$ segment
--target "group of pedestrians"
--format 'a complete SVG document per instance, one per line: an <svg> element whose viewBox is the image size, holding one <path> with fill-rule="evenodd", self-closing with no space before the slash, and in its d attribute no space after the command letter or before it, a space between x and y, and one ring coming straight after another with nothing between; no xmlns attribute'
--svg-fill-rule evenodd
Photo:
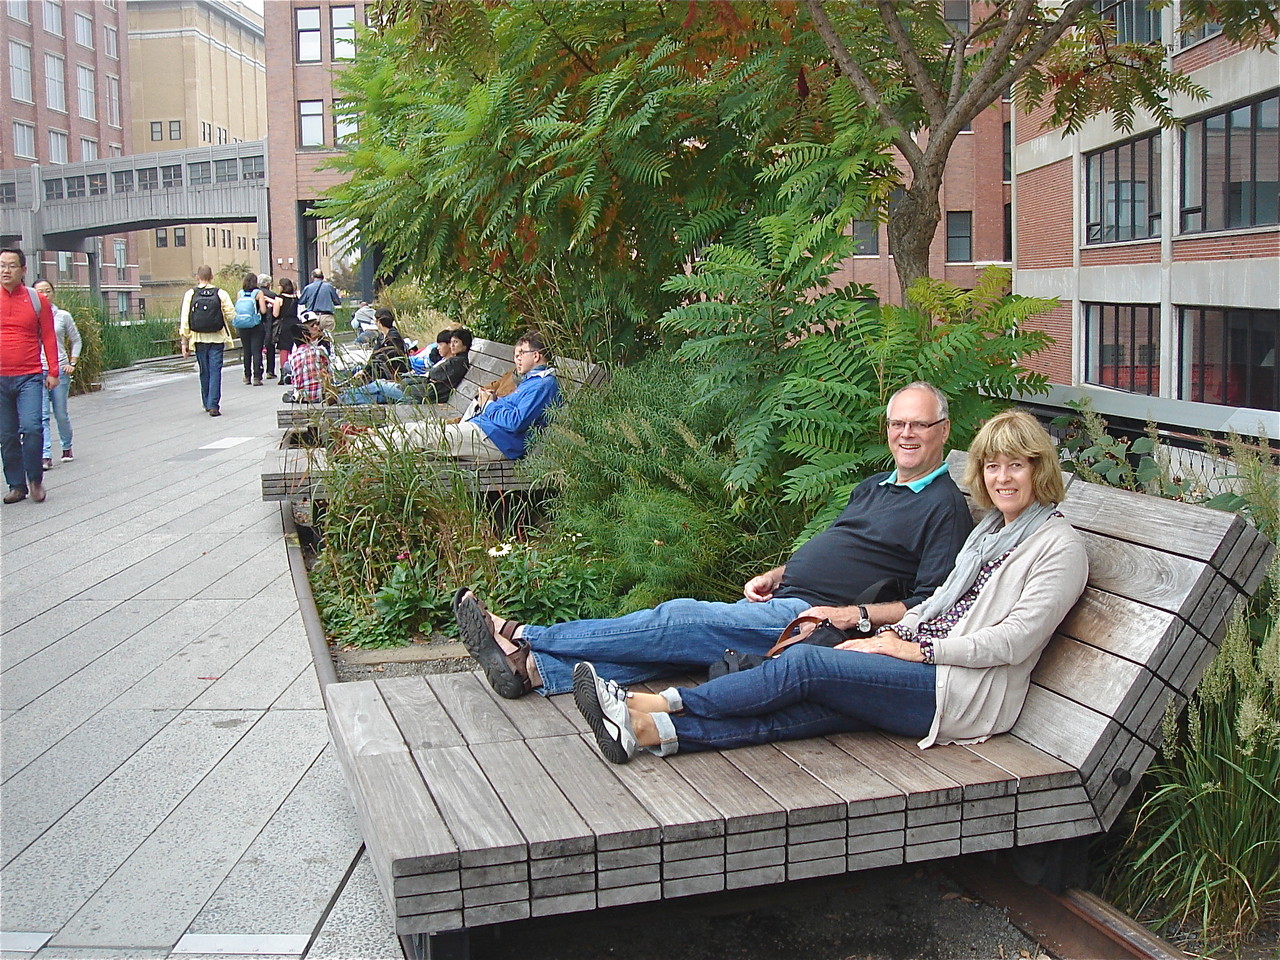
<svg viewBox="0 0 1280 960"><path fill-rule="evenodd" d="M70 384L81 351L82 341L71 314L53 304L54 285L42 279L32 287L25 284L26 256L19 248L0 249L0 453L7 490L2 499L6 505L30 498L38 504L47 498L43 473L53 466L51 410L58 428L62 462L73 461L72 431L67 402Z"/></svg>

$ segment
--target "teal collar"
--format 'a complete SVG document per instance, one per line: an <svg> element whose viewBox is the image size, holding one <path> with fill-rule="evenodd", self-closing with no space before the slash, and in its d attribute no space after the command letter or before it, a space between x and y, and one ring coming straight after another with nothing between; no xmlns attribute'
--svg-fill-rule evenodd
<svg viewBox="0 0 1280 960"><path fill-rule="evenodd" d="M937 478L949 470L945 463L934 471L925 476L904 484L897 484L898 471L894 469L887 478L880 482L880 485L898 485L905 486L915 493L919 493Z"/></svg>

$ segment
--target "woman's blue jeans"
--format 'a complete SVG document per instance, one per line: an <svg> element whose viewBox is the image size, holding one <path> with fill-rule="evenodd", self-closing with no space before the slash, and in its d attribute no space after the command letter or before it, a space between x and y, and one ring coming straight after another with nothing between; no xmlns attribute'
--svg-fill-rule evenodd
<svg viewBox="0 0 1280 960"><path fill-rule="evenodd" d="M43 481L42 452L43 433L42 422L42 397L45 390L43 372L20 375L0 376L0 453L5 481L9 487L29 492L28 483L39 483Z"/></svg>
<svg viewBox="0 0 1280 960"><path fill-rule="evenodd" d="M593 662L601 676L629 685L690 669L704 670L730 649L743 653L763 654L772 646L788 623L811 605L807 601L791 598L756 602L740 601L733 603L678 599L613 619L583 620L547 626L525 625L523 636L529 643L542 683L539 692L548 696L572 690L572 669L580 660Z"/></svg>
<svg viewBox="0 0 1280 960"><path fill-rule="evenodd" d="M683 709L678 713L653 715L666 747L674 731L676 749L687 752L728 748L843 732L875 729L919 739L929 732L936 708L935 667L882 655L835 649L800 643L754 669L720 677L694 688L679 691Z"/></svg>
<svg viewBox="0 0 1280 960"><path fill-rule="evenodd" d="M226 344L197 342L194 346L199 370L200 386L203 406L206 411L220 408L222 368Z"/></svg>
<svg viewBox="0 0 1280 960"><path fill-rule="evenodd" d="M43 457L50 460L52 456L52 444L51 413L56 422L62 451L71 449L73 445L72 427L68 411L68 400L71 377L64 369L60 377L58 386L50 390L46 388L43 406Z"/></svg>

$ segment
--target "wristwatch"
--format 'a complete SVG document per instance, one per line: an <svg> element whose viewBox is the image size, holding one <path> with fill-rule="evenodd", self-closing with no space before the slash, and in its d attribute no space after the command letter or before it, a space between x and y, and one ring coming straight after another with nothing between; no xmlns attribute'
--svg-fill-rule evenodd
<svg viewBox="0 0 1280 960"><path fill-rule="evenodd" d="M865 606L859 605L858 608L860 618L855 625L855 629L861 634L869 634L872 629L872 624L869 618L868 612Z"/></svg>

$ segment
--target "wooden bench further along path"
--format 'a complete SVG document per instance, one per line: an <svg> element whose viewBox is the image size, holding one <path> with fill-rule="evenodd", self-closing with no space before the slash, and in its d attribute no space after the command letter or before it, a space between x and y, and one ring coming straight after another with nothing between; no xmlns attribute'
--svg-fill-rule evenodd
<svg viewBox="0 0 1280 960"><path fill-rule="evenodd" d="M662 758L643 753L625 767L603 762L570 697L499 699L476 673L328 685L325 691L331 729L376 874L399 932L465 949L465 929L532 916L567 913L1085 836L1109 829L1156 751L1165 708L1188 697L1221 641L1235 597L1251 594L1262 580L1272 547L1261 534L1234 515L1075 481L1061 509L1083 534L1092 564L1088 587L1038 662L1025 708L1012 731L979 744L938 746L922 751L905 738L861 733ZM951 455L952 472L961 475L965 455Z"/></svg>
<svg viewBox="0 0 1280 960"><path fill-rule="evenodd" d="M324 448L292 441L297 438L324 438L340 423L375 426L395 420L447 419L463 415L480 390L514 368L514 347L502 343L476 338L469 353L472 362L462 383L444 404L330 405L289 404L278 412L278 425L288 431L281 447L265 455L262 471L262 499L267 501L328 499L323 479L328 465ZM461 474L477 492L505 492L530 489L530 482L518 476L514 461L475 461L461 459L437 461L440 474ZM606 369L596 364L564 358L553 363L563 399L568 403L581 389L596 389L609 379Z"/></svg>

